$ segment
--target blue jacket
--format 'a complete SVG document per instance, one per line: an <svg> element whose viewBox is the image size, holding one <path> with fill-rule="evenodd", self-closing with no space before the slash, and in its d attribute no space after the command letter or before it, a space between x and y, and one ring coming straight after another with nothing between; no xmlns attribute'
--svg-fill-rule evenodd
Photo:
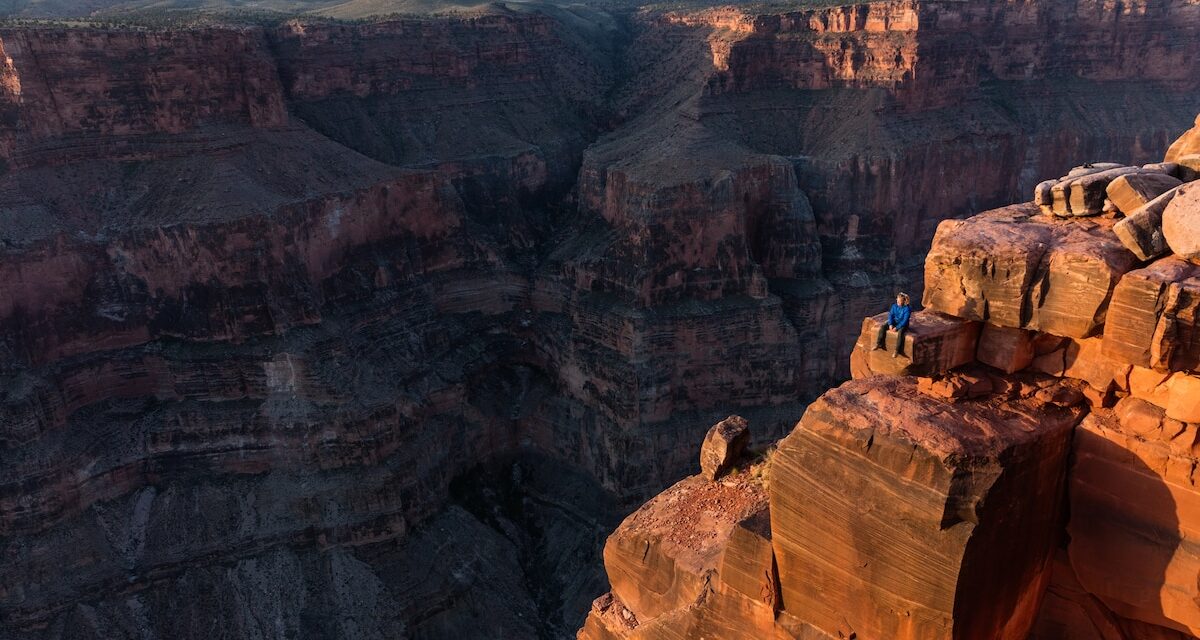
<svg viewBox="0 0 1200 640"><path fill-rule="evenodd" d="M888 318L888 322L889 326L899 329L908 327L911 311L910 306L907 305L903 306L893 303L889 311Z"/></svg>

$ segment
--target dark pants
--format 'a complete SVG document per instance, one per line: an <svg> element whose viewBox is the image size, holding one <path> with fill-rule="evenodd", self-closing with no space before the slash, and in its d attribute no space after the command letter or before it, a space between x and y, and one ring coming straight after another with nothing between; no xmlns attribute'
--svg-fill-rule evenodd
<svg viewBox="0 0 1200 640"><path fill-rule="evenodd" d="M880 328L877 335L876 348L881 349L885 348L885 342L889 325L885 323ZM895 351L896 354L902 354L905 335L907 331L907 327L902 327L898 329Z"/></svg>

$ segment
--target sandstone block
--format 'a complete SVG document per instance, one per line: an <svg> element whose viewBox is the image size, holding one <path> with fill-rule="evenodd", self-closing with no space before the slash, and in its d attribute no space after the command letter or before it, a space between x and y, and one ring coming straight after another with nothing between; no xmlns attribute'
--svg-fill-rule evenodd
<svg viewBox="0 0 1200 640"><path fill-rule="evenodd" d="M921 377L917 378L917 389L920 393L945 400L953 401L961 399L970 399L985 396L993 392L993 383L989 377L977 374L952 372L935 378Z"/></svg>
<svg viewBox="0 0 1200 640"><path fill-rule="evenodd" d="M1200 263L1200 184L1192 183L1178 189L1175 195L1166 206L1162 214L1162 223L1163 235L1167 244L1174 253L1193 262Z"/></svg>
<svg viewBox="0 0 1200 640"><path fill-rule="evenodd" d="M1141 169L1137 167L1119 167L1085 175L1071 181L1069 187L1069 214L1076 216L1096 215L1104 209L1104 202L1107 197L1107 189L1111 182L1119 178L1140 173Z"/></svg>
<svg viewBox="0 0 1200 640"><path fill-rule="evenodd" d="M769 509L763 509L738 522L734 527L721 558L718 571L722 585L753 601L760 602L776 610L780 605L778 579L771 542Z"/></svg>
<svg viewBox="0 0 1200 640"><path fill-rule="evenodd" d="M1187 131L1170 145L1164 157L1164 162L1178 162L1179 159L1186 156L1200 154L1200 115L1198 115L1195 122L1195 126Z"/></svg>
<svg viewBox="0 0 1200 640"><path fill-rule="evenodd" d="M1067 350L1065 346L1050 352L1035 357L1031 363L1029 368L1038 372L1057 377L1061 377L1065 375L1066 365L1066 356Z"/></svg>
<svg viewBox="0 0 1200 640"><path fill-rule="evenodd" d="M1070 515L1068 557L1082 587L1118 616L1194 636L1200 633L1200 585L1196 579L1200 572L1200 492L1193 482L1196 463L1195 432L1158 427L1167 423L1155 411L1132 399L1122 399L1114 411L1094 410L1080 425L1073 440L1074 460L1069 476ZM1172 446L1179 439L1190 440L1183 446Z"/></svg>
<svg viewBox="0 0 1200 640"><path fill-rule="evenodd" d="M1175 162L1161 162L1159 163L1150 163L1142 166L1143 169L1149 171L1153 171L1166 174L1175 178L1179 178L1180 165Z"/></svg>
<svg viewBox="0 0 1200 640"><path fill-rule="evenodd" d="M1127 378L1132 366L1114 359L1104 353L1102 337L1088 339L1072 340L1067 344L1064 354L1063 376L1080 380L1087 383L1090 387L1102 393L1123 386L1119 381Z"/></svg>
<svg viewBox="0 0 1200 640"><path fill-rule="evenodd" d="M617 640L628 637L637 627L636 617L610 592L594 600L582 627L576 636L576 640Z"/></svg>
<svg viewBox="0 0 1200 640"><path fill-rule="evenodd" d="M1118 362L1165 371L1196 370L1200 365L1200 267L1170 255L1140 269L1127 273L1115 287L1109 309L1103 344L1104 353Z"/></svg>
<svg viewBox="0 0 1200 640"><path fill-rule="evenodd" d="M1110 182L1106 188L1107 196L1121 213L1129 214L1166 192L1182 184L1180 180L1166 173L1155 171L1141 171L1141 172L1122 175Z"/></svg>
<svg viewBox="0 0 1200 640"><path fill-rule="evenodd" d="M1115 224L1113 230L1122 244L1142 260L1150 260L1167 253L1169 249L1162 232L1162 214L1177 192L1177 189L1170 189L1129 213L1126 217Z"/></svg>
<svg viewBox="0 0 1200 640"><path fill-rule="evenodd" d="M1025 639L1045 586L1056 535L1068 439L1083 410L1048 405L1033 399L1007 400L995 396L952 404L917 393L912 379L876 377L844 384L815 401L775 454L769 482L773 541L786 611L835 637L937 640L943 638Z"/></svg>
<svg viewBox="0 0 1200 640"><path fill-rule="evenodd" d="M1172 375L1169 385L1169 397L1166 408L1166 416L1171 419L1189 423L1200 423L1200 377L1177 373Z"/></svg>
<svg viewBox="0 0 1200 640"><path fill-rule="evenodd" d="M727 638L731 640L796 640L777 621L777 610L781 603L771 535L768 499L758 475L750 471L715 482L696 475L667 489L628 517L609 538L604 554L614 602L594 604L581 638L589 640L691 640L697 638ZM609 613L620 604L620 618Z"/></svg>
<svg viewBox="0 0 1200 640"><path fill-rule="evenodd" d="M965 220L950 220L940 223L925 263L924 307L946 314L1008 327L1031 329L1062 336L1086 337L1097 333L1105 320L1109 298L1120 277L1137 265L1136 257L1123 247L1112 230L1113 221L1099 218L1087 226L1038 214L1033 204L1020 204L986 212Z"/></svg>
<svg viewBox="0 0 1200 640"><path fill-rule="evenodd" d="M731 416L711 427L702 444L700 455L701 474L710 480L715 480L729 470L738 460L750 442L750 432L746 420L738 416Z"/></svg>
<svg viewBox="0 0 1200 640"><path fill-rule="evenodd" d="M711 482L700 476L692 476L674 485L645 504L626 519L608 539L604 549L604 562L613 593L644 624L658 617L691 605L717 577L724 551L737 524L767 509L767 497L762 487L748 483Z"/></svg>
<svg viewBox="0 0 1200 640"><path fill-rule="evenodd" d="M901 358L892 358L897 334L888 331L883 350L874 350L879 329L887 320L887 313L865 318L852 355L852 374L856 379L873 375L934 375L973 361L980 325L976 322L967 321L926 310L912 313Z"/></svg>
<svg viewBox="0 0 1200 640"><path fill-rule="evenodd" d="M981 362L1010 374L1025 368L1030 365L1034 357L1033 337L1037 334L1032 332L1010 327L1006 327L985 323L981 330L975 357Z"/></svg>
<svg viewBox="0 0 1200 640"><path fill-rule="evenodd" d="M1170 387L1168 383L1171 374L1135 366L1131 369L1129 377L1129 393L1134 397L1151 403L1165 409L1169 402L1170 396Z"/></svg>
<svg viewBox="0 0 1200 640"><path fill-rule="evenodd" d="M1044 210L1063 217L1097 215L1103 211L1107 194L1106 190L1112 181L1124 175L1144 172L1141 168L1118 165L1111 163L1097 163L1075 168L1065 176L1055 181L1047 187L1045 182L1039 184L1035 191L1035 202Z"/></svg>
<svg viewBox="0 0 1200 640"><path fill-rule="evenodd" d="M1192 154L1178 158L1176 164L1176 174L1183 182L1191 182L1200 179L1200 154Z"/></svg>

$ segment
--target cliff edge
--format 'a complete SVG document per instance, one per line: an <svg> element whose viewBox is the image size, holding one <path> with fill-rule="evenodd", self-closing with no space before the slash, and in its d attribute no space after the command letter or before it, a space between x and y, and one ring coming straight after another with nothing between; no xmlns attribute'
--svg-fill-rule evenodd
<svg viewBox="0 0 1200 640"><path fill-rule="evenodd" d="M580 640L670 638L1150 640L1194 638L1200 631L1200 493L1195 486L1200 443L1200 263L1196 242L1200 219L1200 118L1195 127L1172 145L1165 162L1136 166L1089 163L1037 186L1034 201L940 223L926 260L923 309L914 313L902 346L890 332L882 350L874 343L884 315L865 319L851 359L855 379L825 393L810 406L790 434L766 451L747 453L724 477L693 476L669 489L627 518L607 542L604 557L613 591L595 601Z"/></svg>

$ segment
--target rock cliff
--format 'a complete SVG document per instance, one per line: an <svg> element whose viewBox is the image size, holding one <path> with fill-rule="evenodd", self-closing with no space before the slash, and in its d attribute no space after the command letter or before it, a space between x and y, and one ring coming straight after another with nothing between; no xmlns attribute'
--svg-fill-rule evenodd
<svg viewBox="0 0 1200 640"><path fill-rule="evenodd" d="M847 375L860 319L896 288L920 292L921 260L940 220L1013 200L1044 176L1066 174L1077 156L1136 163L1158 158L1195 114L1200 12L1193 2L1169 0L1139 4L907 2L789 10L495 8L458 15L342 23L304 19L177 29L61 24L0 27L0 574L23 577L0 585L0 635L21 639L323 637L557 637L571 633L604 583L599 547L622 513L686 475L703 428L734 410L751 421L760 444L785 434L808 401ZM737 541L720 604L773 620L795 583L775 582L763 483L737 481L726 493L684 484L719 505L736 498L745 510L707 522L707 537ZM1060 445L1054 438L1019 438L1025 406L1015 406L1008 451L1020 465ZM716 561L714 547L689 553L675 598L687 601ZM1005 500L1027 480L978 472L963 495ZM968 537L927 541L971 560L948 558L944 569L979 560ZM949 579L928 604L929 615L954 616ZM632 625L623 605L609 604L605 620ZM657 544L665 525L649 517L643 537ZM735 618L697 608L697 626ZM1103 599L1086 570L1071 582ZM1143 621L1108 599L1104 610ZM935 501L940 476L921 495ZM967 463L943 472L976 474Z"/></svg>
<svg viewBox="0 0 1200 640"><path fill-rule="evenodd" d="M638 509L609 537L603 557L613 590L597 600L577 637L583 640L651 638L1078 639L1144 640L1200 637L1200 516L1195 474L1200 458L1200 371L1197 367L1196 271L1200 266L1175 254L1139 260L1134 239L1120 237L1113 229L1145 204L1108 202L1091 214L1059 208L1055 202L1017 204L940 224L926 258L923 309L914 313L902 343L893 331L876 347L884 317L867 318L853 352L854 379L820 396L778 445L745 455L724 478L705 473L684 480ZM1170 175L1184 194L1199 183L1174 162L1116 169L1084 165L1051 186L1056 198L1099 189L1137 171ZM1166 210L1183 219L1200 216L1199 201L1182 194ZM1160 224L1169 247L1185 245L1191 231ZM758 590L745 587L747 572L757 577Z"/></svg>

